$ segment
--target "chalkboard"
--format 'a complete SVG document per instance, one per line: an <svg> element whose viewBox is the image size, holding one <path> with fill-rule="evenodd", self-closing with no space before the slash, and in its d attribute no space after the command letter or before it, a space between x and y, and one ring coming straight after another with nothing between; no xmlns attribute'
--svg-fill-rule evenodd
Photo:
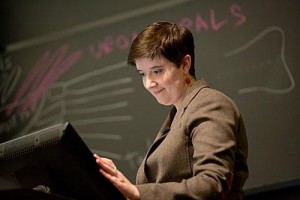
<svg viewBox="0 0 300 200"><path fill-rule="evenodd" d="M14 33L15 37L8 36L1 55L0 93L1 107L0 138L1 142L26 134L63 121L70 121L94 153L114 159L119 169L133 181L137 168L170 108L159 105L153 97L145 90L135 69L126 65L127 54L132 40L145 26L155 21L172 21L189 28L195 36L196 54L196 74L198 78L205 77L210 86L224 92L234 100L240 109L244 118L247 130L249 143L249 159L250 175L245 187L248 191L270 185L300 180L300 132L299 123L300 115L298 103L300 99L298 83L300 79L299 63L300 29L300 4L298 0L278 1L199 1L193 0L157 1L144 2L131 0L117 4L113 1L104 2L96 1L71 4L57 4L53 2L28 4L7 3L5 8L11 12L5 23L25 24L17 32L13 32L12 26L6 26L7 36ZM32 14L33 9L39 8L42 14Z"/></svg>

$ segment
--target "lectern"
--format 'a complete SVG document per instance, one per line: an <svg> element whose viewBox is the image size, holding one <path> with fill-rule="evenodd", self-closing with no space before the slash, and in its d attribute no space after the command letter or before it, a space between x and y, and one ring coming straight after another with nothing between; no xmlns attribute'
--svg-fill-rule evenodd
<svg viewBox="0 0 300 200"><path fill-rule="evenodd" d="M28 189L12 189L8 190L1 190L0 193L1 199L6 200L73 200L75 199L68 198L61 196L53 194L43 193L45 192L36 191Z"/></svg>
<svg viewBox="0 0 300 200"><path fill-rule="evenodd" d="M125 199L123 195L104 177L99 172L99 167L96 163L92 153L71 124L68 122L52 126L0 144L0 196L2 200L2 195L10 196L15 195L20 195L25 198L32 199L36 197L39 199L87 199L91 200L95 199L99 200L114 199L112 200Z"/></svg>

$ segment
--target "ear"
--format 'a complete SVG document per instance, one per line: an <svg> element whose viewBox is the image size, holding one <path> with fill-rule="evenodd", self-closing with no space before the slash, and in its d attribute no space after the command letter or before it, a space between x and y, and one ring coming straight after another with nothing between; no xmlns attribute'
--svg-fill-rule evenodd
<svg viewBox="0 0 300 200"><path fill-rule="evenodd" d="M187 55L184 56L182 64L183 65L183 69L185 74L189 74L189 70L191 66L191 56L187 54Z"/></svg>

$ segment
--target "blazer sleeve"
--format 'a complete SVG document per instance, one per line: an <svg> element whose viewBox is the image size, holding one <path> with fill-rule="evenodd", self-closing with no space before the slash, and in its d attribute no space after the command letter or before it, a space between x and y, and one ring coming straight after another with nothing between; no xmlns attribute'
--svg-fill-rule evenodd
<svg viewBox="0 0 300 200"><path fill-rule="evenodd" d="M195 199L199 200L210 199L224 199L232 188L235 163L235 157L237 149L239 127L242 122L240 114L233 101L218 91L211 92L213 89L203 89L200 96L198 94L186 108L180 119L185 128L185 134L189 137L190 145L189 150L192 156L192 176L179 182L151 183L137 185L142 200L162 199L166 200L177 199Z"/></svg>

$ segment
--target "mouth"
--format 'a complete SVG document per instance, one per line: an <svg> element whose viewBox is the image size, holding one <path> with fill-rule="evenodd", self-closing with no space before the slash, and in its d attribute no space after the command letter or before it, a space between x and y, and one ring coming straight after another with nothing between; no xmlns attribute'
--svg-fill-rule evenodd
<svg viewBox="0 0 300 200"><path fill-rule="evenodd" d="M160 94L164 89L160 89L162 90L154 91L153 90L153 94L156 95Z"/></svg>

